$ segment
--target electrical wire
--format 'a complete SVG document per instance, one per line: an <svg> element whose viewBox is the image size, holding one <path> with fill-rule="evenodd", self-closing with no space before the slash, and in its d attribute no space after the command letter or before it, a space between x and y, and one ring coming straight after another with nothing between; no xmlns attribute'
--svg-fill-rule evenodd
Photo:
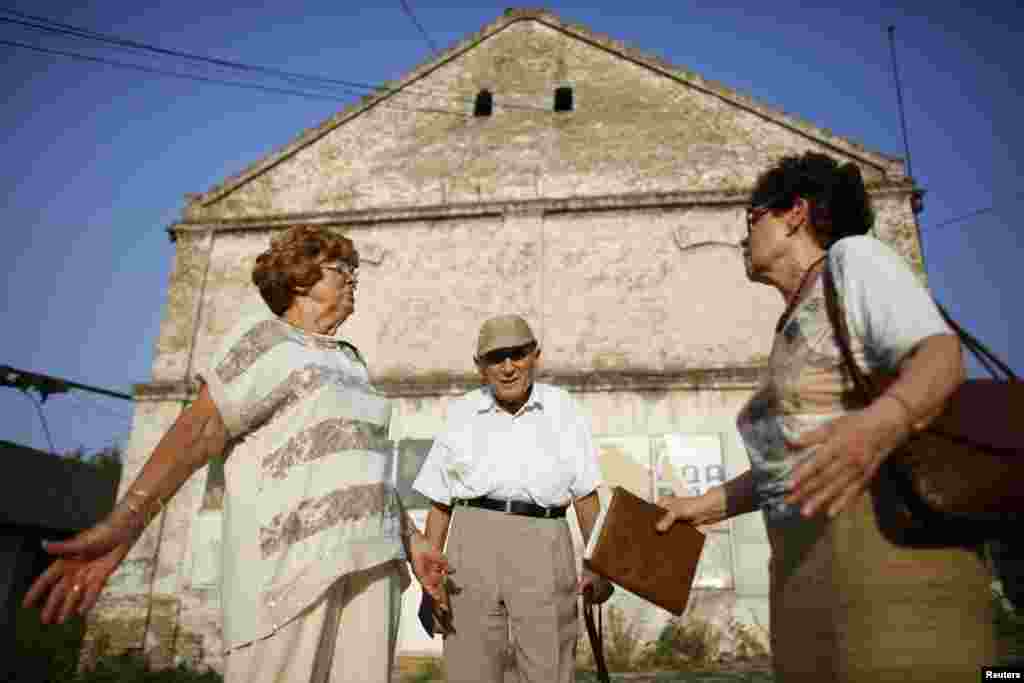
<svg viewBox="0 0 1024 683"><path fill-rule="evenodd" d="M189 61L198 62L223 68L261 73L274 76L292 82L313 82L342 88L345 92L363 95L368 91L377 90L372 86L365 86L357 83L301 74L198 55L141 43L130 39L99 33L65 24L23 14L34 21L29 21L0 17L0 23L12 24L44 33L68 36L92 41L130 51L139 51L174 57ZM47 22L42 24L33 22ZM7 12L11 10L1 10Z"/></svg>
<svg viewBox="0 0 1024 683"><path fill-rule="evenodd" d="M95 401L89 402L75 392L69 392L67 395L75 405L84 409L95 415L106 417L111 417L123 420L131 420L134 416L130 413L122 412L105 405L100 401Z"/></svg>
<svg viewBox="0 0 1024 683"><path fill-rule="evenodd" d="M207 83L268 92L336 102L350 102L334 95L234 81L213 78L191 74L186 74L77 53L40 47L19 42L0 39L0 45L14 47L52 55L61 56L123 68L131 69L153 74ZM404 107L387 102L379 102L375 106L405 111L443 114L468 118L466 113L442 109L419 107Z"/></svg>
<svg viewBox="0 0 1024 683"><path fill-rule="evenodd" d="M987 207L953 217L936 224L926 226L928 230L933 230L971 218L993 212L998 208L998 203L991 206ZM1015 199L1024 196L1024 190L1013 195Z"/></svg>
<svg viewBox="0 0 1024 683"><path fill-rule="evenodd" d="M416 17L408 3L407 0L399 0L403 10L418 30L434 54L438 54L439 50L437 46L428 34Z"/></svg>
<svg viewBox="0 0 1024 683"><path fill-rule="evenodd" d="M23 389L20 391L32 402L36 409L40 420L48 443L50 447L50 452L56 455L57 453L45 415L42 409L41 402L33 396L32 396L27 390Z"/></svg>
<svg viewBox="0 0 1024 683"><path fill-rule="evenodd" d="M0 11L21 18L17 19L0 17L0 22L12 24L38 31L94 41L122 49L142 51L225 68L272 76L294 83L308 82L342 88L348 92L364 95L368 92L441 97L459 100L465 103L473 102L474 98L436 91L406 87L399 89L377 84L306 74L200 55L179 50L166 48L109 34L104 34L87 29L6 8L0 8ZM549 113L547 109L537 107L501 102L500 107Z"/></svg>

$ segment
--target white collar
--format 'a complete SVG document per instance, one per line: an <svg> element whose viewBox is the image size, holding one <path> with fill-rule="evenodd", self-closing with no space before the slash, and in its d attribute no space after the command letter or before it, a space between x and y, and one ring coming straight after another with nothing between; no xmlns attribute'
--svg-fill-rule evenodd
<svg viewBox="0 0 1024 683"><path fill-rule="evenodd" d="M498 404L496 400L493 386L488 384L482 387L481 394L477 406L477 413L484 413L499 410L503 410ZM523 405L515 415L519 415L533 408L543 409L542 385L535 381L531 387L530 394Z"/></svg>

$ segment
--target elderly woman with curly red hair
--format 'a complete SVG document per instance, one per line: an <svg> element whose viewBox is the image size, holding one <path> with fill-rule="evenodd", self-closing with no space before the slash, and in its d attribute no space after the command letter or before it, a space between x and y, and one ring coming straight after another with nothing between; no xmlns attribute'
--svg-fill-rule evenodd
<svg viewBox="0 0 1024 683"><path fill-rule="evenodd" d="M175 421L108 518L66 542L48 544L48 552L59 557L28 591L26 606L45 600L41 620L48 623L86 612L151 519L193 473L217 455L225 457L222 606L226 681L390 681L402 587L409 581L403 560L408 557L426 591L436 594L447 565L406 515L390 483L388 451L377 446L386 439L390 404L371 389L366 366L357 349L336 334L354 310L359 258L351 240L316 226L295 226L276 238L258 258L251 278L273 315L245 321L227 335L201 375L199 396Z"/></svg>

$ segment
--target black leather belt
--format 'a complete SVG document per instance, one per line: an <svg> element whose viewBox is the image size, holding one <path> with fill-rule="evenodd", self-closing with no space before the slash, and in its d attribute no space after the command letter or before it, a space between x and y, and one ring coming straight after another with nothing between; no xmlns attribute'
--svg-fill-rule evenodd
<svg viewBox="0 0 1024 683"><path fill-rule="evenodd" d="M486 497L479 497L470 499L453 499L453 506L463 505L516 515L541 518L565 518L567 506L558 506L548 508L528 502L509 500L503 500Z"/></svg>

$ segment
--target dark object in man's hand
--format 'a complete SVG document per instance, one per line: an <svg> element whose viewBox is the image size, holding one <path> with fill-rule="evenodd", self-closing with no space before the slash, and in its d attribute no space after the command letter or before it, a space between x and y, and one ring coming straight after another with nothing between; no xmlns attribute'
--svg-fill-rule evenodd
<svg viewBox="0 0 1024 683"><path fill-rule="evenodd" d="M424 591L422 595L421 603L418 612L420 622L427 634L432 637L437 634L446 635L455 632L452 623L450 610L441 607L430 594Z"/></svg>

